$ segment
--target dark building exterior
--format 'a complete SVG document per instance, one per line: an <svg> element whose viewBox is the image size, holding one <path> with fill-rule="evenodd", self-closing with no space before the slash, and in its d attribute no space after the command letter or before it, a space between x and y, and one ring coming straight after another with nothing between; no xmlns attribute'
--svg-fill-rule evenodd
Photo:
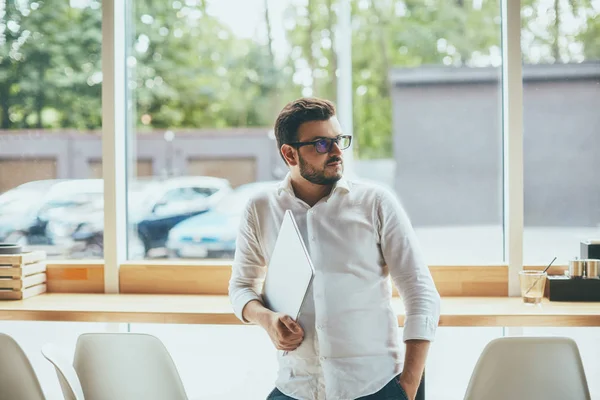
<svg viewBox="0 0 600 400"><path fill-rule="evenodd" d="M275 142L271 137L267 128L189 130L174 130L172 135L165 135L163 131L138 134L135 141L132 141L130 160L136 160L136 176L183 175L207 175L228 178L234 187L244 183L272 179L277 173L278 159ZM102 142L100 132L54 132L34 131L0 132L0 193L22 183L38 179L61 178L98 178L102 176ZM171 141L164 139L174 137Z"/></svg>
<svg viewBox="0 0 600 400"><path fill-rule="evenodd" d="M415 226L476 225L497 225L502 223L502 108L500 68L485 68L421 67L413 69L395 69L389 74L392 88L394 155L396 162L395 187ZM529 226L595 226L600 224L600 63L527 65L523 69L524 81L524 160L525 224Z"/></svg>

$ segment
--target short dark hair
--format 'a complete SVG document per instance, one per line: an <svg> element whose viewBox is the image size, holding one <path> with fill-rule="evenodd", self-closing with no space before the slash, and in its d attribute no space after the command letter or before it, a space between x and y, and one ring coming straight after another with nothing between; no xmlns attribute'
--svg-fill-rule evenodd
<svg viewBox="0 0 600 400"><path fill-rule="evenodd" d="M314 98L301 98L288 103L281 111L276 120L274 130L279 152L283 144L298 142L298 130L301 124L312 121L325 121L336 115L335 105L330 101L324 99Z"/></svg>

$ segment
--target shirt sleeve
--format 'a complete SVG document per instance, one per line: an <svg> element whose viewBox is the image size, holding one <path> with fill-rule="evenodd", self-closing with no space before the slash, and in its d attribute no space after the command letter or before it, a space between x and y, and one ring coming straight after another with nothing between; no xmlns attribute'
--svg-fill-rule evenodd
<svg viewBox="0 0 600 400"><path fill-rule="evenodd" d="M440 298L422 253L412 226L406 213L395 195L387 190L382 189L379 195L379 226L381 250L385 262L389 269L391 278L398 290L403 301L406 313L403 334L403 341L414 339L433 341L439 320L440 312Z"/></svg>
<svg viewBox="0 0 600 400"><path fill-rule="evenodd" d="M239 227L236 243L236 248L229 286L229 296L236 316L244 323L249 323L243 317L242 313L244 308L247 303L253 300L257 300L262 302L261 292L266 273L266 265L259 242L255 212L253 201L250 201L247 205Z"/></svg>

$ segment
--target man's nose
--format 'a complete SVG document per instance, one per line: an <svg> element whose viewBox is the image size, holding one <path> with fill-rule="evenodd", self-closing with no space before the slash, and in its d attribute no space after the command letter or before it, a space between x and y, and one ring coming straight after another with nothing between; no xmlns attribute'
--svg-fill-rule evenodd
<svg viewBox="0 0 600 400"><path fill-rule="evenodd" d="M331 155L337 155L341 156L343 154L337 142L333 142L331 149L329 153Z"/></svg>

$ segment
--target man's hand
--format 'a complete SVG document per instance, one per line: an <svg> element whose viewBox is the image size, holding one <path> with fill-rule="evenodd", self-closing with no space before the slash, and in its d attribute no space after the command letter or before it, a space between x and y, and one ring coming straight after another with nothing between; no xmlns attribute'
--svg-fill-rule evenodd
<svg viewBox="0 0 600 400"><path fill-rule="evenodd" d="M406 394L408 398L408 400L413 400L417 397L416 396L418 390L419 384L415 385L413 382L409 382L407 378L403 379L404 374L403 376L402 374L399 379L399 383L402 388Z"/></svg>
<svg viewBox="0 0 600 400"><path fill-rule="evenodd" d="M278 350L293 351L301 344L304 336L304 332L300 325L289 316L280 313L276 313L264 307L261 302L252 299L244 308L242 312L244 319L261 326L266 330L273 343Z"/></svg>
<svg viewBox="0 0 600 400"><path fill-rule="evenodd" d="M300 325L287 315L279 313L273 313L263 328L267 331L273 343L278 350L293 351L301 344L304 336L304 332Z"/></svg>

